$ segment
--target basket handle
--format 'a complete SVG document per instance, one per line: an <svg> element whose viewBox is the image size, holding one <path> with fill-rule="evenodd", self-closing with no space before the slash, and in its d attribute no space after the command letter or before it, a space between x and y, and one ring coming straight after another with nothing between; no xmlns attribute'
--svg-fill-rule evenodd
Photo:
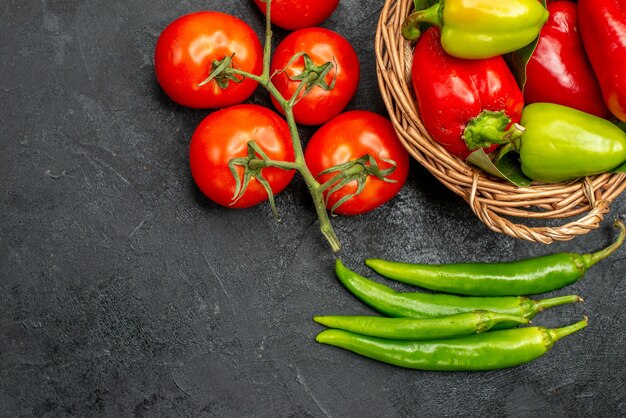
<svg viewBox="0 0 626 418"><path fill-rule="evenodd" d="M588 179L585 179L585 194L591 206L591 210L583 216L576 220L557 227L532 227L514 222L500 215L476 199L478 182L480 174L475 172L473 176L472 188L469 196L466 200L477 217L491 230L528 241L550 244L556 241L567 241L598 228L610 210L611 200L597 199L592 186Z"/></svg>

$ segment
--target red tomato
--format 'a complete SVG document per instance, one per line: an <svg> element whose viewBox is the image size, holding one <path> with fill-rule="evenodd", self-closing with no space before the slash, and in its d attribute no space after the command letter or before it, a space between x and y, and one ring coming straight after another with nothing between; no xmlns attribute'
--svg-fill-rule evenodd
<svg viewBox="0 0 626 418"><path fill-rule="evenodd" d="M271 6L271 22L284 29L291 30L295 30L309 27L318 26L332 14L339 4L339 0L273 0ZM254 0L255 3L264 14L266 10L266 4L260 0Z"/></svg>
<svg viewBox="0 0 626 418"><path fill-rule="evenodd" d="M233 67L257 75L262 72L263 58L263 50L257 34L243 21L233 16L218 12L204 11L182 16L167 26L158 39L155 52L155 69L158 82L169 97L181 105L196 108L220 108L243 102L253 93L257 86L257 82L247 79L240 83L230 82L226 89L221 89L215 80L201 87L197 86L212 73L212 62L233 55Z"/></svg>
<svg viewBox="0 0 626 418"><path fill-rule="evenodd" d="M240 200L231 205L236 189L236 182L228 166L229 161L235 158L246 157L248 153L247 143L254 140L270 159L293 162L295 158L288 125L281 117L271 110L257 105L243 104L220 110L209 115L199 125L193 135L190 146L190 161L191 173L199 189L211 200L223 206L238 208L245 208L253 206L268 199L267 192L255 178L251 179L246 191ZM279 194L288 184L296 172L274 168L263 168L262 175L269 183L274 194ZM242 166L236 166L241 179L244 171Z"/></svg>
<svg viewBox="0 0 626 418"><path fill-rule="evenodd" d="M349 111L338 116L320 128L309 141L305 153L305 159L308 167L322 184L332 178L333 174L318 175L326 169L359 158L367 154L375 158L381 171L389 168L393 165L382 160L393 160L396 165L395 171L387 177L397 182L389 183L368 175L362 193L348 200L334 211L339 214L352 215L363 213L374 209L387 202L398 193L406 181L409 169L409 155L399 140L391 122L387 119L375 113L367 111ZM358 184L354 181L330 195L327 205L329 209L343 197L355 192Z"/></svg>
<svg viewBox="0 0 626 418"><path fill-rule="evenodd" d="M276 73L272 80L278 90L285 99L290 99L298 88L300 81L293 81L288 77L293 77L302 73L304 66L304 58L300 57L290 64L293 56L301 52L306 53L317 66L330 62L336 65L326 78L326 82L330 85L334 77L335 87L327 92L317 85L294 106L294 115L296 122L306 125L321 125L340 113L348 104L353 97L357 89L360 75L360 67L358 57L354 49L347 40L335 32L321 28L310 28L299 30L290 34L276 48L271 65L272 74ZM283 112L277 101L272 98L275 107Z"/></svg>

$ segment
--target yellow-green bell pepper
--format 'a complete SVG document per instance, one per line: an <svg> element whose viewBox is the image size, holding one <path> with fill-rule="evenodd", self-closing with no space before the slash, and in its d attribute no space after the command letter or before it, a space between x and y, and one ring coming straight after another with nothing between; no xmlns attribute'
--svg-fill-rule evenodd
<svg viewBox="0 0 626 418"><path fill-rule="evenodd" d="M441 42L445 51L452 56L469 59L482 59L504 54L517 50L531 43L539 34L542 27L550 14L538 0L440 0L438 3L426 9L417 11L407 17L402 28L403 36L411 41L417 39L421 33L418 25L425 22L433 24L441 28Z"/></svg>
<svg viewBox="0 0 626 418"><path fill-rule="evenodd" d="M531 179L542 182L560 182L611 171L626 161L626 133L609 121L590 114L560 105L545 103L535 103L525 107L522 113L521 124L524 128L519 147L522 172Z"/></svg>

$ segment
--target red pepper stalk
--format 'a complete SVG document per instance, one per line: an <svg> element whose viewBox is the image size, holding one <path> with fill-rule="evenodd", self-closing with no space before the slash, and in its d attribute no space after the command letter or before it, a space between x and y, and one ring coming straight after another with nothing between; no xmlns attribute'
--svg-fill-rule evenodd
<svg viewBox="0 0 626 418"><path fill-rule="evenodd" d="M622 0L578 0L579 23L583 42L593 69L599 81L605 102L613 114L622 121L626 121L626 2Z"/></svg>
<svg viewBox="0 0 626 418"><path fill-rule="evenodd" d="M604 101L601 90L584 48L579 30L577 4L567 1L554 1L547 6L550 16L542 29L536 49L526 67L526 83L524 87L524 97L526 104L541 102L554 103L574 108L604 118L610 118L611 114Z"/></svg>
<svg viewBox="0 0 626 418"><path fill-rule="evenodd" d="M428 132L438 142L452 155L465 159L473 150L484 147L487 153L493 151L497 145L521 133L518 129L508 129L520 120L524 103L522 93L514 77L501 56L485 59L460 59L448 55L441 46L439 28L431 27L419 39L415 48L412 72L412 81L417 99L420 116Z"/></svg>

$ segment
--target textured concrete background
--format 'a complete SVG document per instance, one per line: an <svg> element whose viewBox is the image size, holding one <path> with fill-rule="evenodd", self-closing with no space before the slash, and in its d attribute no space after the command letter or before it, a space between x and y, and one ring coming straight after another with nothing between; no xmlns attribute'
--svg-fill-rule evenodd
<svg viewBox="0 0 626 418"><path fill-rule="evenodd" d="M566 290L584 295L586 304L553 309L537 318L537 325L560 326L590 315L590 328L558 343L548 355L528 365L504 371L480 373L431 373L406 370L374 362L313 341L321 327L311 321L312 315L371 313L341 287L333 275L333 257L323 240L304 185L298 178L277 200L284 222L276 224L267 205L243 211L222 209L200 195L189 175L187 151L191 133L207 112L185 109L171 103L154 82L152 52L161 29L181 14L208 8L236 14L262 33L262 15L247 1L0 0L0 416L204 416L208 417L371 416L622 416L626 415L625 249L591 270L583 281ZM508 260L563 250L581 252L606 246L615 235L609 220L598 230L569 242L547 247L492 233L473 216L468 206L415 163L408 184L394 201L372 213L353 218L335 218L334 224L345 247L341 254L347 265L371 277L361 261L370 256L429 262ZM341 33L355 45L364 69L359 91L350 108L386 112L377 89L373 47L374 33L382 0L345 0L325 26ZM613 205L612 216L626 213L626 201L623 196ZM260 90L251 101L268 105L267 96Z"/></svg>

